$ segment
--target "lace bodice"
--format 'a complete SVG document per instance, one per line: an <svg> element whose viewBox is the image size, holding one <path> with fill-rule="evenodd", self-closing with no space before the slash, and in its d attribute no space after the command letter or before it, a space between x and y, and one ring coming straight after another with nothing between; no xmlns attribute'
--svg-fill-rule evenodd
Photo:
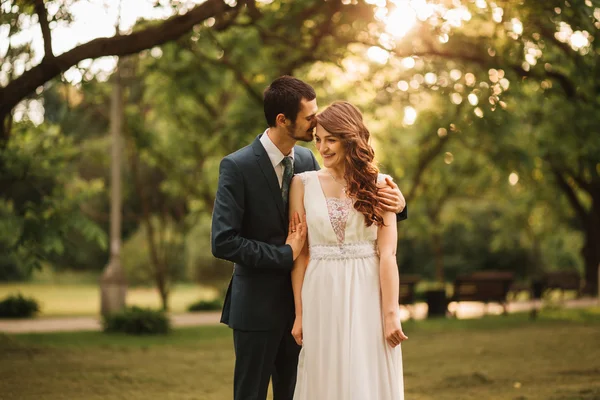
<svg viewBox="0 0 600 400"><path fill-rule="evenodd" d="M322 188L317 171L311 171L298 174L304 186L304 205L308 227L308 241L312 260L318 253L323 256L339 258L353 258L359 256L369 256L373 254L373 250L377 237L377 226L366 227L364 216L353 207L353 200L327 197Z"/></svg>
<svg viewBox="0 0 600 400"><path fill-rule="evenodd" d="M330 222L335 233L339 244L343 244L345 239L345 231L349 213L353 205L352 199L348 198L343 199L331 197L327 197L326 200Z"/></svg>

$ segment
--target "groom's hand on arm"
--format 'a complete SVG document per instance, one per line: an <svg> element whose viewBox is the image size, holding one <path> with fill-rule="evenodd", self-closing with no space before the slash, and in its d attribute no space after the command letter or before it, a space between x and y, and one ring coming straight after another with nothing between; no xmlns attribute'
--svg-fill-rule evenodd
<svg viewBox="0 0 600 400"><path fill-rule="evenodd" d="M292 248L294 261L298 258L304 246L306 240L307 234L306 215L304 215L302 220L297 212L294 212L292 217L290 219L286 244Z"/></svg>

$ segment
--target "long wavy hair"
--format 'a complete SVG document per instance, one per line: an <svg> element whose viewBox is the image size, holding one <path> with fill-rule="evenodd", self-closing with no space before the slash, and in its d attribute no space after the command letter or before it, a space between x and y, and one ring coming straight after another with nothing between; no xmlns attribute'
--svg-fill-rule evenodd
<svg viewBox="0 0 600 400"><path fill-rule="evenodd" d="M347 183L347 195L354 199L354 208L364 215L366 225L371 226L372 224L383 225L383 213L377 197L377 187L378 169L374 163L374 151L369 143L370 133L364 124L361 112L351 103L344 101L335 101L316 117L319 124L333 136L341 140L345 148L345 179Z"/></svg>

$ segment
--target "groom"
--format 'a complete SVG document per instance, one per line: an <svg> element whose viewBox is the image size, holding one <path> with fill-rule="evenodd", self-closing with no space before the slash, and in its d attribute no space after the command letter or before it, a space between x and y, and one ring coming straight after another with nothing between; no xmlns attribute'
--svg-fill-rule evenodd
<svg viewBox="0 0 600 400"><path fill-rule="evenodd" d="M290 273L295 260L303 247L305 238L294 234L288 236L288 221L287 196L291 179L295 174L320 168L311 151L295 145L296 141L312 141L316 122L317 105L315 90L303 81L289 76L284 76L274 80L264 93L264 112L269 128L249 145L225 157L220 164L219 180L212 220L212 252L214 256L234 263L233 275L225 299L221 321L233 329L234 347L236 358L234 376L234 400L266 400L269 381L272 377L274 400L291 400L293 396L300 347L296 344L291 334L294 317L294 304ZM406 219L404 200L397 186L390 181L390 187L380 191L380 200L389 211L402 211L398 219Z"/></svg>

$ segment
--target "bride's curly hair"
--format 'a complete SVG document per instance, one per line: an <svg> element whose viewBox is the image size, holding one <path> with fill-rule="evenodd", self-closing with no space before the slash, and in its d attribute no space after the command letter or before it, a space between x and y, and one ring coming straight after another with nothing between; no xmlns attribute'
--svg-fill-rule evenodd
<svg viewBox="0 0 600 400"><path fill-rule="evenodd" d="M363 122L363 117L360 111L351 103L344 101L335 101L316 117L319 124L333 136L341 140L346 150L345 161L345 179L347 183L347 194L355 200L354 208L364 215L366 225L371 226L372 224L383 225L383 213L377 197L377 187L378 169L374 163L374 151L369 142L370 134Z"/></svg>

